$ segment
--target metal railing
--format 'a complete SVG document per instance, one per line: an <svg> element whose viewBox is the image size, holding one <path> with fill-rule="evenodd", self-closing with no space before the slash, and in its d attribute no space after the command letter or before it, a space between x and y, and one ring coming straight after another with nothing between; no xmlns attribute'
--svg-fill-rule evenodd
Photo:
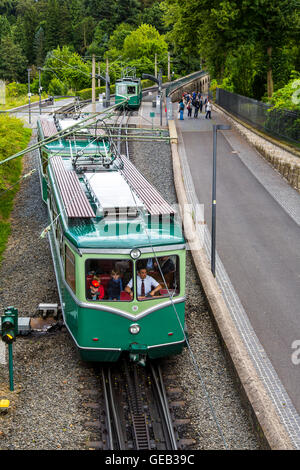
<svg viewBox="0 0 300 470"><path fill-rule="evenodd" d="M271 106L259 101L243 96L218 88L216 89L216 104L217 104L240 119L248 123L252 126L278 139L278 138L283 139L294 144L300 144L300 112L278 109L272 109Z"/></svg>

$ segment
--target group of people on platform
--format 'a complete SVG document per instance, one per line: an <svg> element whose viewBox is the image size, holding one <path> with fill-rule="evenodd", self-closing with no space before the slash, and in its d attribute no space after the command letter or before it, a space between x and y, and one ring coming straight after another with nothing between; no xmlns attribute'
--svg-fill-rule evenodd
<svg viewBox="0 0 300 470"><path fill-rule="evenodd" d="M209 96L204 99L200 92L195 92L195 90L192 94L184 92L181 99L179 103L179 119L184 121L184 113L185 107L188 112L187 116L191 119L193 110L194 108L194 118L198 118L198 112L202 113L203 107L204 107L206 115L205 116L206 119L211 119L212 104Z"/></svg>

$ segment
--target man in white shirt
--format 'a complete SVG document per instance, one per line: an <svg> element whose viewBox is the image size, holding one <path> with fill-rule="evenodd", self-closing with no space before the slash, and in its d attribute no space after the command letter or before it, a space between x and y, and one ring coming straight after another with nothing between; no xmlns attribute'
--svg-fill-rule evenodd
<svg viewBox="0 0 300 470"><path fill-rule="evenodd" d="M147 274L147 268L142 268L138 270L137 283L137 295L139 299L144 298L150 295L152 297L162 288L160 284L153 278ZM125 288L125 291L133 297L132 287L133 285L133 279L131 279Z"/></svg>

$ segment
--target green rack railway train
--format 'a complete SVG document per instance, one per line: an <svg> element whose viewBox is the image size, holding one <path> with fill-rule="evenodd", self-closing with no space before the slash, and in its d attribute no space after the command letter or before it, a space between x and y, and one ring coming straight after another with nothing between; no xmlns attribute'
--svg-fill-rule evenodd
<svg viewBox="0 0 300 470"><path fill-rule="evenodd" d="M117 104L125 100L123 98L129 98L125 106L127 109L134 110L138 110L142 102L142 90L141 79L133 77L124 77L115 81L115 103Z"/></svg>
<svg viewBox="0 0 300 470"><path fill-rule="evenodd" d="M110 152L105 136L97 145L89 138L76 140L81 135L77 132L70 144L65 141L41 148L40 171L43 198L47 204L50 223L47 229L54 265L64 322L79 351L81 358L88 361L117 361L122 354L133 360L144 364L147 358L156 358L180 353L185 344L185 241L177 215L173 209L125 156ZM52 122L40 119L38 130L40 141L56 129ZM60 152L57 145L62 145Z"/></svg>

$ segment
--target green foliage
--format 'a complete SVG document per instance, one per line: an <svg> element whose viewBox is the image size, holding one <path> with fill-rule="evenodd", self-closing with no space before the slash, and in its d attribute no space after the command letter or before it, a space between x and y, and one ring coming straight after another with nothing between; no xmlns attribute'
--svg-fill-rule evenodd
<svg viewBox="0 0 300 470"><path fill-rule="evenodd" d="M291 110L300 111L300 73L294 71L291 76L291 80L283 87L275 92L272 97L271 103L273 109L286 109Z"/></svg>
<svg viewBox="0 0 300 470"><path fill-rule="evenodd" d="M285 79L293 68L299 67L300 58L299 49L299 17L299 0L245 0L241 2L229 0L164 0L163 4L165 25L170 28L166 35L166 39L173 47L175 53L198 54L204 59L206 68L210 72L211 76L221 82L225 78L229 78L236 92L259 98L264 94L267 84L267 76L269 87L275 79L275 89L281 86L281 81Z"/></svg>
<svg viewBox="0 0 300 470"><path fill-rule="evenodd" d="M90 80L91 67L83 61L79 54L72 52L68 46L64 46L61 48L59 47L49 53L46 58L42 74L42 85L47 91L52 81L52 86L58 87L58 81L60 81L62 88L71 88L75 90L81 89L90 84ZM55 77L57 81L53 81Z"/></svg>
<svg viewBox="0 0 300 470"><path fill-rule="evenodd" d="M68 85L64 83L60 80L58 78L54 77L50 82L48 88L48 94L53 96L58 95L58 96L61 95L62 96L67 94L68 90Z"/></svg>
<svg viewBox="0 0 300 470"><path fill-rule="evenodd" d="M122 23L120 24L119 24L111 35L109 39L108 44L109 49L114 49L114 48L120 51L123 49L124 42L127 36L131 34L134 29L134 27L133 26L126 23Z"/></svg>
<svg viewBox="0 0 300 470"><path fill-rule="evenodd" d="M21 48L18 44L14 42L12 36L5 36L1 38L0 47L0 78L10 81L22 81L26 76L26 67L27 63L26 58L23 54Z"/></svg>
<svg viewBox="0 0 300 470"><path fill-rule="evenodd" d="M22 162L20 158L17 158L6 163L0 166L0 258L5 248L10 231L9 217L13 206L14 197L18 189L18 184L4 194L3 191L5 191L16 183L20 178L22 167ZM31 134L31 129L23 127L23 123L18 119L2 115L0 118L0 160L4 160L11 155L25 148L29 142Z"/></svg>
<svg viewBox="0 0 300 470"><path fill-rule="evenodd" d="M13 82L6 85L6 97L17 97L21 96L26 95L27 91L27 87L25 84L15 83L17 82Z"/></svg>
<svg viewBox="0 0 300 470"><path fill-rule="evenodd" d="M229 52L226 58L225 67L225 77L222 82L222 88L226 89L229 91L233 91L244 96L253 97L253 85L256 77L260 72L261 57L259 48L254 44L243 44L233 51Z"/></svg>
<svg viewBox="0 0 300 470"><path fill-rule="evenodd" d="M153 60L156 52L159 60L163 60L167 55L168 47L166 42L156 29L155 27L147 24L142 24L142 25L125 38L123 51L126 58L131 59L139 59L144 57Z"/></svg>

